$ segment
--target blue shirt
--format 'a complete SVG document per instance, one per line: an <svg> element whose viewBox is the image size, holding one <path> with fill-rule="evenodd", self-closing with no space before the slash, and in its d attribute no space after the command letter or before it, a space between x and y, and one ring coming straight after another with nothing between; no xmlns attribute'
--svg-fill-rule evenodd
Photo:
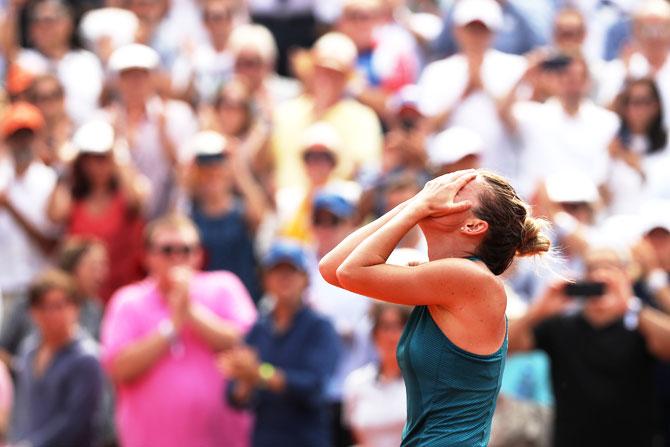
<svg viewBox="0 0 670 447"><path fill-rule="evenodd" d="M94 341L80 332L73 341L55 354L42 376L36 377L34 370L34 361L40 345L37 337L32 337L26 341L15 361L16 383L15 403L10 438L14 441L28 441L32 447L88 447L94 444L96 418L103 387L103 373L97 357L97 346Z"/></svg>
<svg viewBox="0 0 670 447"><path fill-rule="evenodd" d="M287 387L280 395L265 390L257 391L251 402L255 415L255 425L252 437L252 446L257 447L326 447L330 446L329 413L325 392L327 382L334 371L340 352L340 340L330 322L307 307L303 307L296 314L289 329L282 333L276 331L271 315L262 316L248 334L246 340L247 344L256 349L260 360L274 365L284 373ZM231 400L232 381L228 388L228 397L232 404L237 404Z"/></svg>

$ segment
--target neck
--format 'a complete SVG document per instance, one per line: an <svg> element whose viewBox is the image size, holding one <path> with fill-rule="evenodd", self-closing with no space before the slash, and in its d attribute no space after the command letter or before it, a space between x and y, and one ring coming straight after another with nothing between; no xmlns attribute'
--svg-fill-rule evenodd
<svg viewBox="0 0 670 447"><path fill-rule="evenodd" d="M401 376L401 372L395 353L391 353L393 354L382 356L380 363L380 376L385 379L395 379Z"/></svg>
<svg viewBox="0 0 670 447"><path fill-rule="evenodd" d="M576 116L579 110L581 103L581 98L575 97L566 97L561 99L561 103L564 110L567 115L571 116Z"/></svg>
<svg viewBox="0 0 670 447"><path fill-rule="evenodd" d="M273 318L276 327L282 331L286 330L290 325L295 315L300 307L301 300L298 300L297 304L290 303L275 304L275 307L273 311Z"/></svg>
<svg viewBox="0 0 670 447"><path fill-rule="evenodd" d="M655 51L649 52L645 56L650 65L651 65L654 73L661 69L664 65L666 61L668 53L664 48L662 51Z"/></svg>
<svg viewBox="0 0 670 447"><path fill-rule="evenodd" d="M15 162L15 171L16 177L22 177L28 169L32 163L32 160L28 162Z"/></svg>
<svg viewBox="0 0 670 447"><path fill-rule="evenodd" d="M458 238L454 237L445 238L444 233L438 234L434 232L423 230L426 239L428 248L428 257L430 261L449 258L463 258L471 256L477 247L470 242L463 241Z"/></svg>
<svg viewBox="0 0 670 447"><path fill-rule="evenodd" d="M55 352L59 350L63 347L70 343L74 339L77 329L77 325L71 325L64 333L50 336L42 334L42 348L43 348L51 352Z"/></svg>
<svg viewBox="0 0 670 447"><path fill-rule="evenodd" d="M212 36L211 34L211 39L212 45L217 52L222 52L226 49L228 41L228 34L213 34Z"/></svg>
<svg viewBox="0 0 670 447"><path fill-rule="evenodd" d="M44 48L40 51L50 59L58 60L65 56L68 53L69 49L67 46L52 46L54 47Z"/></svg>

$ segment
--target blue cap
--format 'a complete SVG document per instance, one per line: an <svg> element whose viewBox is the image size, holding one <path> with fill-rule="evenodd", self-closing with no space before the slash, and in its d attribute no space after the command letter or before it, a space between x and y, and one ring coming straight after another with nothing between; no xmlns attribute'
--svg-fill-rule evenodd
<svg viewBox="0 0 670 447"><path fill-rule="evenodd" d="M270 249L263 259L262 264L264 269L269 269L281 263L287 263L292 265L301 271L307 273L308 271L308 257L303 247L296 242L283 240L278 240L273 243Z"/></svg>
<svg viewBox="0 0 670 447"><path fill-rule="evenodd" d="M352 216L356 210L355 206L341 195L328 191L317 193L313 201L313 205L314 211L324 209L342 219L345 219Z"/></svg>

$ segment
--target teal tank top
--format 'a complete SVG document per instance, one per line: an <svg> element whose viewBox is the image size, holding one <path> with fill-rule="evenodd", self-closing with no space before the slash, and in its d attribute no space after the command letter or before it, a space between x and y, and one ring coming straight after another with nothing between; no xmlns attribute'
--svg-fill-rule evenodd
<svg viewBox="0 0 670 447"><path fill-rule="evenodd" d="M401 447L419 446L442 447L453 446L486 447L490 435L492 418L501 384L507 348L507 332L503 345L496 353L489 355L477 355L459 348L448 339L434 321L427 306L416 306L412 312L398 345L397 355L405 383L407 396L407 417Z"/></svg>

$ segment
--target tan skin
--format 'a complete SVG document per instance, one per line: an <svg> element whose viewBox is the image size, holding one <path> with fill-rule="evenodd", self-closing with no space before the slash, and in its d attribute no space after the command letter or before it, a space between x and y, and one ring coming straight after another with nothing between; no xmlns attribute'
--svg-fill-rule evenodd
<svg viewBox="0 0 670 447"><path fill-rule="evenodd" d="M585 280L604 282L606 293L601 297L589 299L584 305L583 316L592 327L603 328L621 319L628 310L633 295L632 284L625 265L623 265L615 252L606 250L590 251L585 260L586 268ZM509 352L529 351L535 348L535 340L533 334L533 328L542 321L554 315L561 314L574 300L563 293L566 282L558 281L549 287L545 293L538 299L524 316L510 323L509 338ZM639 315L638 330L644 338L649 352L660 359L666 360L670 358L670 316L644 305Z"/></svg>
<svg viewBox="0 0 670 447"><path fill-rule="evenodd" d="M339 287L384 301L408 305L427 305L433 319L447 337L460 347L475 354L486 355L496 352L503 343L506 329L505 318L506 297L503 284L483 263L462 259L475 252L488 230L488 223L476 217L471 210L478 202L484 180L478 179L476 171L463 171L431 180L415 197L352 234L321 260L320 271L326 281ZM387 258L403 236L418 223L427 239L429 262L420 265L404 267L385 264Z"/></svg>
<svg viewBox="0 0 670 447"><path fill-rule="evenodd" d="M169 310L170 319L178 334L186 326L191 328L213 352L220 352L233 346L240 340L241 335L237 329L200 304L191 300L189 286L197 269L201 264L202 256L198 236L194 230L185 228L172 228L167 226L156 230L151 241L146 260L151 278L155 281L161 296ZM170 342L157 328L153 332L130 344L120 351L113 360L110 373L113 380L118 383L130 383L139 378L155 365L169 351ZM192 248L189 254L175 253L171 255L166 255L160 252L159 248L166 245L177 246L188 246Z"/></svg>

